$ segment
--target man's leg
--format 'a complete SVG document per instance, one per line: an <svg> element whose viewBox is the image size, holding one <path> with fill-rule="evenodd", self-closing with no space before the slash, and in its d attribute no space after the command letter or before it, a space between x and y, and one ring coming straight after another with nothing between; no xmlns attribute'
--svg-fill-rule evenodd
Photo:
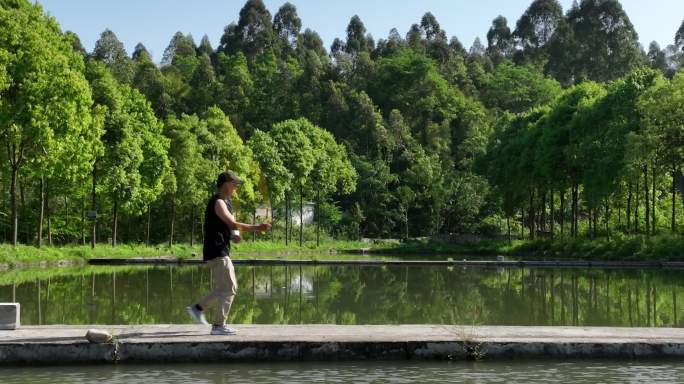
<svg viewBox="0 0 684 384"><path fill-rule="evenodd" d="M222 274L223 264L219 258L206 261L212 277L213 283L210 291L198 304L194 304L186 308L187 311L196 322L202 324L208 324L204 315L204 310L213 304L220 297L219 284Z"/></svg>
<svg viewBox="0 0 684 384"><path fill-rule="evenodd" d="M223 267L222 258L215 258L207 262L212 277L213 285L211 291L204 296L199 303L199 305L203 310L211 306L217 301L220 296L219 290L223 273L222 271Z"/></svg>
<svg viewBox="0 0 684 384"><path fill-rule="evenodd" d="M237 292L237 282L233 264L229 257L223 257L219 266L217 266L217 296L216 298L217 302L216 311L213 324L216 325L222 326L226 324L234 298Z"/></svg>

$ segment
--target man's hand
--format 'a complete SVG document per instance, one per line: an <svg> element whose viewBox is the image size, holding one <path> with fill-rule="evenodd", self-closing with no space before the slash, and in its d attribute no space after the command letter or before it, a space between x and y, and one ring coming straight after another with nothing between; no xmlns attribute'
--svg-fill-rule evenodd
<svg viewBox="0 0 684 384"><path fill-rule="evenodd" d="M265 232L271 229L271 224L269 223L263 223L259 225L258 224L257 231L261 232Z"/></svg>
<svg viewBox="0 0 684 384"><path fill-rule="evenodd" d="M237 244L238 243L240 243L242 238L238 231L231 231L231 241Z"/></svg>

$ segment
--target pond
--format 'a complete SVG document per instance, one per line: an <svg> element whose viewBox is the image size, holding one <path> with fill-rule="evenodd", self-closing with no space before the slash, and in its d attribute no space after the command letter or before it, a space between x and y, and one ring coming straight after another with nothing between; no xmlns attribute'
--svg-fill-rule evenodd
<svg viewBox="0 0 684 384"><path fill-rule="evenodd" d="M511 362L369 362L354 363L348 362L324 363L258 363L148 365L88 366L72 367L0 368L3 384L29 383L34 384L70 383L75 384L97 382L103 384L134 383L248 383L280 383L285 382L308 383L324 382L329 383L437 383L454 382L477 383L557 383L561 382L584 383L632 382L669 383L679 382L684 375L684 365L677 361L665 362L614 362L606 361L552 362L517 361Z"/></svg>
<svg viewBox="0 0 684 384"><path fill-rule="evenodd" d="M395 324L532 325L683 327L682 310L684 271L648 270L552 269L503 269L397 266L253 266L237 265L236 270L240 288L232 309L231 323L285 324L318 323L349 324ZM206 266L167 266L163 267L89 267L43 270L10 270L0 274L0 302L17 301L22 304L22 325L71 324L102 324L187 323L191 322L184 308L209 290L211 278Z"/></svg>

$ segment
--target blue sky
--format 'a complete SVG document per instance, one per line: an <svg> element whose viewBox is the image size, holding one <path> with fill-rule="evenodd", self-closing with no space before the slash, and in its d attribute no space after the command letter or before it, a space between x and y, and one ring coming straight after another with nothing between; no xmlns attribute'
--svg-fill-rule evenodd
<svg viewBox="0 0 684 384"><path fill-rule="evenodd" d="M159 61L173 34L177 31L191 33L197 42L207 33L215 48L225 26L237 18L245 0L118 0L114 1L92 0L38 0L50 14L57 18L63 30L72 30L78 34L87 50L91 51L101 32L106 28L113 30L124 43L129 54L138 42L142 42L152 54L155 61ZM347 24L354 14L358 14L375 39L385 38L391 28L396 27L402 35L428 11L433 13L449 37L456 35L468 48L477 35L486 42L485 36L493 18L500 14L508 18L509 26L514 27L516 21L529 5L532 0L383 0L289 0L296 6L304 28L310 28L318 32L328 48L335 37L344 37ZM674 35L684 18L684 0L622 0L623 5L636 29L643 45L647 47L652 40L658 41L663 47L673 42ZM286 0L264 0L273 15ZM565 10L569 7L573 0L560 0Z"/></svg>

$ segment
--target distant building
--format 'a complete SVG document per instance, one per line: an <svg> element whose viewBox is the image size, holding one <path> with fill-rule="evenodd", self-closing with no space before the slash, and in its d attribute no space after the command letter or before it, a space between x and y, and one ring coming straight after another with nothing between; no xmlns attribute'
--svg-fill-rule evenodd
<svg viewBox="0 0 684 384"><path fill-rule="evenodd" d="M278 206L274 209L270 206L266 205L261 205L256 210L257 221L268 221L273 219L273 211L275 209L275 214L278 219L281 219L284 215L285 210L283 205ZM302 212L303 225L309 225L314 223L315 215L315 203L311 202L304 202ZM291 218L293 225L300 225L300 216L299 205L293 202L291 208Z"/></svg>

